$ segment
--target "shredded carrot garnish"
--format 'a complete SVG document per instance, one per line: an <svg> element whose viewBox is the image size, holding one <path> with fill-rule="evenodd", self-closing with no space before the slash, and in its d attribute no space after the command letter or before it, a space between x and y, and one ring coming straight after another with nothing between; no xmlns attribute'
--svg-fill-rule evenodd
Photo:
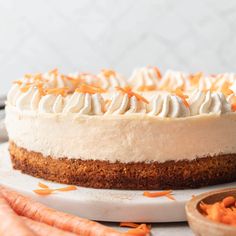
<svg viewBox="0 0 236 236"><path fill-rule="evenodd" d="M229 88L231 84L230 83L226 81L223 85L222 88L222 93L227 96L234 93L230 88Z"/></svg>
<svg viewBox="0 0 236 236"><path fill-rule="evenodd" d="M127 234L131 234L137 236L142 235L140 236L145 236L150 233L151 229L151 225L147 226L149 225L144 224L140 224L129 222L121 222L120 225L120 227L128 227L133 228L129 230L125 233Z"/></svg>
<svg viewBox="0 0 236 236"><path fill-rule="evenodd" d="M161 79L162 77L162 75L159 69L157 69L159 68L155 66L153 67L152 67L155 71L158 78Z"/></svg>
<svg viewBox="0 0 236 236"><path fill-rule="evenodd" d="M191 74L189 77L189 79L191 84L193 85L197 85L198 84L200 79L203 75L203 73L202 72L198 72L194 74Z"/></svg>
<svg viewBox="0 0 236 236"><path fill-rule="evenodd" d="M115 76L116 74L116 72L114 70L104 69L102 71L104 75L106 78L110 78L111 76Z"/></svg>
<svg viewBox="0 0 236 236"><path fill-rule="evenodd" d="M39 181L38 185L41 189L32 190L37 194L42 195L49 195L53 193L53 192L57 192L57 191L61 192L65 192L70 191L77 190L77 187L73 185L70 185L65 187L53 189L50 188L46 185L40 182Z"/></svg>
<svg viewBox="0 0 236 236"><path fill-rule="evenodd" d="M36 194L41 195L48 195L52 194L55 190L51 189L44 188L46 189L39 189L33 190Z"/></svg>
<svg viewBox="0 0 236 236"><path fill-rule="evenodd" d="M94 86L85 84L81 84L75 91L79 93L90 93L88 94L102 93L106 92L105 90L99 87Z"/></svg>
<svg viewBox="0 0 236 236"><path fill-rule="evenodd" d="M40 182L39 181L38 186L41 188L50 188L48 186Z"/></svg>
<svg viewBox="0 0 236 236"><path fill-rule="evenodd" d="M129 98L133 96L135 96L139 102L140 101L141 101L148 104L150 102L147 100L142 96L137 93L133 92L130 87L120 88L122 87L116 87L117 90L123 93L128 94Z"/></svg>
<svg viewBox="0 0 236 236"><path fill-rule="evenodd" d="M24 93L28 91L32 86L33 85L27 84L29 85L25 85L25 86L20 88L21 92Z"/></svg>
<svg viewBox="0 0 236 236"><path fill-rule="evenodd" d="M60 95L65 96L67 95L69 88L68 87L65 87L61 88L57 88L47 89L46 92L48 94Z"/></svg>
<svg viewBox="0 0 236 236"><path fill-rule="evenodd" d="M229 196L227 197L226 197L221 201L211 204L206 204L203 202L201 202L199 206L203 215L207 217L208 219L221 223L227 224L229 225L236 226L236 198L233 196Z"/></svg>
<svg viewBox="0 0 236 236"><path fill-rule="evenodd" d="M48 74L53 74L51 75L57 76L58 74L58 69L56 68L48 72Z"/></svg>
<svg viewBox="0 0 236 236"><path fill-rule="evenodd" d="M77 78L73 78L69 76L65 75L61 75L62 80L66 81L70 81L76 88L80 83L84 82L80 77L79 75Z"/></svg>
<svg viewBox="0 0 236 236"><path fill-rule="evenodd" d="M64 192L68 191L77 190L77 187L73 185L71 185L66 187L60 188L55 189L55 191L60 191Z"/></svg>
<svg viewBox="0 0 236 236"><path fill-rule="evenodd" d="M232 111L234 111L235 113L236 109L236 103L232 104L231 107Z"/></svg>
<svg viewBox="0 0 236 236"><path fill-rule="evenodd" d="M14 84L18 84L20 87L23 83L23 82L19 80L13 81Z"/></svg>
<svg viewBox="0 0 236 236"><path fill-rule="evenodd" d="M151 91L156 89L156 86L154 85L149 86L145 85L141 86L136 90L141 91Z"/></svg>
<svg viewBox="0 0 236 236"><path fill-rule="evenodd" d="M174 201L176 200L172 194L166 194L168 195L164 195L171 200L175 200Z"/></svg>
<svg viewBox="0 0 236 236"><path fill-rule="evenodd" d="M172 193L172 190L167 190L169 191L154 192L148 192L146 191L142 194L146 197L152 198L165 196Z"/></svg>
<svg viewBox="0 0 236 236"><path fill-rule="evenodd" d="M173 95L174 94L181 98L182 101L186 107L189 107L189 105L186 99L188 98L188 96L184 94L183 93L181 89L175 89L177 90L173 91Z"/></svg>
<svg viewBox="0 0 236 236"><path fill-rule="evenodd" d="M46 93L43 88L43 84L42 83L38 83L36 86L38 90L40 95L42 96L46 95Z"/></svg>

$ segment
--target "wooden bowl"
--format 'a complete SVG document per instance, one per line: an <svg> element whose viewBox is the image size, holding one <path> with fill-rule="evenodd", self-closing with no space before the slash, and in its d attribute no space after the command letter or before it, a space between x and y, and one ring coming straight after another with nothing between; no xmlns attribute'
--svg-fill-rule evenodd
<svg viewBox="0 0 236 236"><path fill-rule="evenodd" d="M199 206L201 202L203 202L207 204L212 204L223 199L228 196L232 196L236 197L236 188L227 188L229 189L224 189L210 192L204 193L195 197L186 204L185 208L189 225L190 227L196 235L201 236L236 236L236 227L220 223L215 222L208 219L204 216L201 213L200 206Z"/></svg>

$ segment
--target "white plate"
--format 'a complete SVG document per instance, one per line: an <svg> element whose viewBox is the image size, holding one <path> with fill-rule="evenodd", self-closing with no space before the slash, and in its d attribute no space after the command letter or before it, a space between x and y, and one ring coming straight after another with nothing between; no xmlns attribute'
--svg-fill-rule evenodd
<svg viewBox="0 0 236 236"><path fill-rule="evenodd" d="M60 192L47 196L40 196L35 194L32 190L37 189L39 180L53 188L66 186L64 185L42 180L22 173L12 169L8 152L8 143L0 144L0 183L6 186L8 186L45 204L51 207L89 219L101 221L122 222L126 221L135 222L172 222L185 221L186 219L184 208L185 203L193 196L208 191L221 188L236 187L236 182L232 183L198 189L178 190L174 191L174 195L177 201L173 201L165 197L155 198L148 198L143 196L143 191L111 190L106 190L78 187L78 190L67 192Z"/></svg>

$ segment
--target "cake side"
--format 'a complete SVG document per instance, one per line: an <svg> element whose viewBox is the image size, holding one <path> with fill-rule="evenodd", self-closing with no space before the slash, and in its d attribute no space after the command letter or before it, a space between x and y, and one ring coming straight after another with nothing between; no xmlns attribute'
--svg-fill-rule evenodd
<svg viewBox="0 0 236 236"><path fill-rule="evenodd" d="M167 161L163 163L154 162L150 163L138 162L140 163L122 163L118 162L112 163L108 161L88 160L61 158L44 157L41 153L29 151L16 145L12 142L10 142L9 150L14 168L20 170L24 173L37 177L61 183L77 185L87 187L113 189L136 189L143 190L172 189L195 188L205 186L230 182L236 180L236 154L216 155L218 156L200 158L190 161L186 160L176 161Z"/></svg>

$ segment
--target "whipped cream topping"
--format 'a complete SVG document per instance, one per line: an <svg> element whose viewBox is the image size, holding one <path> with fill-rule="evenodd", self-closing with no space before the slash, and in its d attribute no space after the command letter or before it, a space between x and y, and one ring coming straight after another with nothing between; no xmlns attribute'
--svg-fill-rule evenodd
<svg viewBox="0 0 236 236"><path fill-rule="evenodd" d="M185 89L185 87L190 87L190 82L188 79L189 75L185 73L177 71L168 70L164 75L161 81L160 80L159 88L161 89L168 90Z"/></svg>
<svg viewBox="0 0 236 236"><path fill-rule="evenodd" d="M134 96L129 97L129 96L130 95L119 92L118 92L114 94L113 95L111 99L110 104L108 104L106 113L104 114L115 114L113 115L122 114L141 113L145 113L146 111L146 107L144 103L140 101Z"/></svg>
<svg viewBox="0 0 236 236"><path fill-rule="evenodd" d="M105 69L101 71L97 76L99 79L100 84L101 88L106 89L104 90L109 90L114 91L116 87L124 87L128 86L128 83L126 78L120 74L115 71L111 70L109 70Z"/></svg>
<svg viewBox="0 0 236 236"><path fill-rule="evenodd" d="M190 115L190 111L188 107L184 104L181 98L177 96L169 94L157 94L151 101L148 107L149 113L147 114L164 118L165 117L174 117L172 118L181 117L185 117Z"/></svg>
<svg viewBox="0 0 236 236"><path fill-rule="evenodd" d="M104 101L103 97L99 94L79 93L75 92L69 99L63 110L63 113L75 113L87 115L102 115L104 112Z"/></svg>
<svg viewBox="0 0 236 236"><path fill-rule="evenodd" d="M133 90L142 91L147 91L154 90L157 88L161 78L161 75L159 71L156 67L143 67L134 70L130 78L129 79L129 84L135 89Z"/></svg>
<svg viewBox="0 0 236 236"><path fill-rule="evenodd" d="M191 115L195 115L211 113L216 114L223 114L231 111L231 107L229 103L227 101L223 93L220 92L216 92L212 93L210 91L204 92L199 90L195 90L190 96L188 102L190 106L190 111Z"/></svg>

